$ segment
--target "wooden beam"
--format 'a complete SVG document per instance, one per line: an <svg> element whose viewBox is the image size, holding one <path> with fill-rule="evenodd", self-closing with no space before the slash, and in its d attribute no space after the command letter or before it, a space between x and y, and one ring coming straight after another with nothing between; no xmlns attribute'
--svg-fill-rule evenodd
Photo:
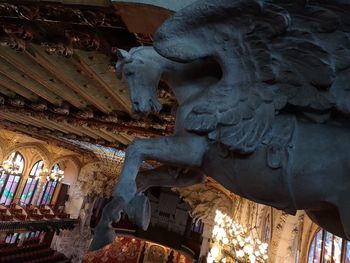
<svg viewBox="0 0 350 263"><path fill-rule="evenodd" d="M63 103L62 102L61 98L44 87L40 84L34 81L27 75L22 72L17 68L4 60L0 60L0 72L2 75L6 75L8 78L22 86L26 87L27 89L36 94L47 101L55 105L60 105Z"/></svg>
<svg viewBox="0 0 350 263"><path fill-rule="evenodd" d="M117 110L109 96L103 92L91 82L92 81L82 74L81 70L77 68L71 63L69 59L53 55L49 57L42 49L31 43L32 57L36 62L40 64L48 70L54 75L62 82L82 98L86 101L86 103L95 107L99 110L105 113L110 113L114 110Z"/></svg>
<svg viewBox="0 0 350 263"><path fill-rule="evenodd" d="M108 122L98 120L94 119L85 119L74 117L74 115L63 115L56 113L47 110L42 112L33 110L26 106L22 107L16 107L9 104L5 102L5 105L0 105L0 112L11 112L19 114L26 116L27 115L32 116L36 118L43 119L48 119L60 125L64 122L67 122L71 125L78 127L85 125L90 128L97 129L106 129L106 130L117 134L122 133L123 137L131 137L126 133L131 133L137 135L141 137L150 137L163 136L171 134L173 130L158 130L151 127L147 128L139 127L132 121L128 122L118 121L118 123Z"/></svg>
<svg viewBox="0 0 350 263"><path fill-rule="evenodd" d="M12 98L16 97L16 93L12 91L3 85L2 84L0 81L0 93L10 98Z"/></svg>
<svg viewBox="0 0 350 263"><path fill-rule="evenodd" d="M39 100L39 97L34 93L16 82L12 80L5 75L0 73L0 85L10 90L31 101L35 101L34 102Z"/></svg>
<svg viewBox="0 0 350 263"><path fill-rule="evenodd" d="M123 137L121 132L109 131L107 129L103 129L104 132L107 133L114 138L120 142L125 145L127 145L133 140L127 140L124 136Z"/></svg>
<svg viewBox="0 0 350 263"><path fill-rule="evenodd" d="M116 139L103 133L101 130L102 129L97 129L91 128L87 126L84 126L84 129L88 130L92 133L95 134L101 138L105 139L107 141L114 143L117 141Z"/></svg>
<svg viewBox="0 0 350 263"><path fill-rule="evenodd" d="M20 71L40 85L53 93L58 96L63 100L67 101L76 107L81 108L85 108L86 104L81 100L79 96L70 90L57 80L54 74L52 74L44 67L36 62L34 58L28 52L20 53L16 52L10 48L2 47L0 50L0 57L15 67L19 71Z"/></svg>
<svg viewBox="0 0 350 263"><path fill-rule="evenodd" d="M76 54L73 58L74 63L75 63L84 70L85 73L97 82L100 86L114 101L120 110L131 114L131 104L129 99L128 92L127 88L122 81L119 81L113 73L109 69L109 58L102 54L96 53L92 55L91 53L84 51L76 50Z"/></svg>

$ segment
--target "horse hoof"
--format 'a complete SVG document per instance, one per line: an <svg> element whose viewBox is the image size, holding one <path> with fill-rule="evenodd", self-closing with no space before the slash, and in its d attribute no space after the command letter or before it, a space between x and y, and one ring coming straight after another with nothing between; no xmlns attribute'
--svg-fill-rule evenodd
<svg viewBox="0 0 350 263"><path fill-rule="evenodd" d="M89 251L94 251L102 248L107 245L111 243L115 240L116 236L115 231L109 228L108 229L100 230L96 230L94 234L94 237L91 244L89 248Z"/></svg>
<svg viewBox="0 0 350 263"><path fill-rule="evenodd" d="M127 214L129 219L139 227L143 229L143 230L147 230L148 227L150 222L151 215L151 211L149 199L146 196L142 195L138 195L140 196L135 196L130 202L124 209L124 210Z"/></svg>

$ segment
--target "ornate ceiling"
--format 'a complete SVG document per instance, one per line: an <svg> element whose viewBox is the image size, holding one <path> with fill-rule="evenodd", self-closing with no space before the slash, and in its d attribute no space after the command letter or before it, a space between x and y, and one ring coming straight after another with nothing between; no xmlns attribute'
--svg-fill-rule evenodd
<svg viewBox="0 0 350 263"><path fill-rule="evenodd" d="M153 39L149 35L130 32L115 8L106 1L87 1L92 6L86 5L86 1L64 1L60 4L37 1L0 1L0 127L26 134L38 139L49 141L70 149L83 149L75 141L86 142L123 149L136 137L150 137L168 134L172 131L174 120L170 113L173 100L165 86L159 89L164 108L159 117L155 116L142 117L131 115L127 89L123 83L116 78L114 73L115 53L116 48L128 49L134 46L151 43Z"/></svg>

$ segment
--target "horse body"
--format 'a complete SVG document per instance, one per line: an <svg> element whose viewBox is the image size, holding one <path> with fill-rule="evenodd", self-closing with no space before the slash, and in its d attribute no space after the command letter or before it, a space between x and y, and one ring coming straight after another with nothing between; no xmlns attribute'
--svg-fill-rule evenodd
<svg viewBox="0 0 350 263"><path fill-rule="evenodd" d="M243 156L239 154L231 153L224 158L217 145L210 146L203 161L203 170L206 175L211 177L230 191L250 200L284 210L293 215L297 209L305 209L312 219L324 228L345 238L349 239L349 232L346 232L350 224L348 213L350 206L348 202L350 195L350 157L349 153L350 143L350 130L332 126L298 121L295 131L294 144L290 149L283 149L283 165L276 169L270 167L267 163L269 151L269 145L263 145L256 151L249 155ZM332 154L328 155L330 150Z"/></svg>
<svg viewBox="0 0 350 263"><path fill-rule="evenodd" d="M174 62L161 57L150 47L142 47L124 54L119 63L126 63L117 66L126 79L135 111L142 112L157 111L156 90L160 78L167 81L179 102L176 119L175 131L173 136L145 139L137 139L129 145L120 179L115 189L115 197L105 208L95 234L95 238L90 248L94 250L113 241L114 235L109 227L111 222L119 219L120 212L124 207L132 205L136 194L152 185L182 187L201 182L205 175L211 177L229 190L250 200L284 210L292 214L298 209L306 209L312 218L323 227L345 238L350 238L350 208L348 203L350 190L349 170L350 162L350 130L319 124L296 121L294 116L280 114L270 132L270 136L255 151L248 154L234 152L209 139L207 134L200 134L186 130L184 125L185 119L190 111L207 100L211 87L220 81L221 73L213 61L201 60L187 64ZM152 159L173 167L188 168L189 172L178 171L175 177L168 173L169 168L163 167L139 174L139 167L144 159ZM339 216L330 216L329 212L339 212ZM330 150L335 154L329 155ZM135 184L138 176L138 185Z"/></svg>

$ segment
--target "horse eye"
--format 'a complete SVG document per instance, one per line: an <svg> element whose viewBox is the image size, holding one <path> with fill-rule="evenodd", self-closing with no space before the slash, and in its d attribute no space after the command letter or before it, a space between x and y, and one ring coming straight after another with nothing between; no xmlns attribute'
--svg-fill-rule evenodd
<svg viewBox="0 0 350 263"><path fill-rule="evenodd" d="M126 76L130 76L134 75L134 72L126 72L125 74Z"/></svg>

